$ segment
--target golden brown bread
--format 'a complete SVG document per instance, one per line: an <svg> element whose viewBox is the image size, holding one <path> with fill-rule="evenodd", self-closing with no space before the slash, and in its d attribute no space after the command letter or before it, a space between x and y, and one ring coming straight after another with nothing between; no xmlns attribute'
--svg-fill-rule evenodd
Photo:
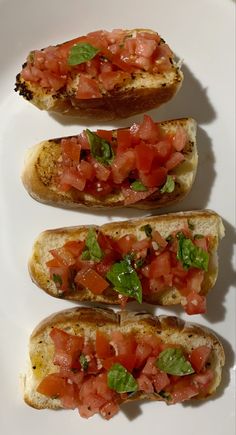
<svg viewBox="0 0 236 435"><path fill-rule="evenodd" d="M200 294L205 296L214 285L217 278L218 270L218 263L217 252L219 240L224 236L224 228L221 218L215 212L206 210L204 211L194 211L174 213L121 222L113 222L101 226L100 229L103 233L117 239L127 234L134 234L138 240L143 239L144 233L141 229L144 225L149 224L153 229L158 231L165 238L175 231L181 230L188 220L193 227L193 234L211 235L211 242L209 248L209 255L210 257L208 271L204 273L204 279L201 286ZM68 241L79 240L85 240L89 227L87 226L72 227L48 230L40 234L34 244L31 256L29 262L29 271L32 279L35 284L52 296L57 297L63 297L66 299L76 301L89 301L110 304L120 304L119 294L110 287L101 294L96 295L86 288L70 290L62 294L57 288L55 284L50 278L49 270L45 263L53 258L49 251L62 246ZM184 300L184 296L173 286L161 291L143 295L143 301L156 305L170 305L183 304Z"/></svg>
<svg viewBox="0 0 236 435"><path fill-rule="evenodd" d="M40 323L35 329L31 335L29 343L29 354L30 358L28 371L24 378L24 399L28 405L38 409L48 408L53 409L58 409L62 406L59 399L46 397L35 390L43 378L49 374L55 372L56 368L52 361L53 357L54 347L49 335L52 328L56 327L74 335L82 335L89 339L95 340L96 333L96 329L109 334L113 331L119 331L125 334L133 333L138 336L151 335L158 336L164 343L180 345L188 355L193 349L202 346L207 346L211 348L211 355L207 366L213 371L214 375L207 393L208 396L214 394L221 381L221 375L225 360L224 350L219 340L214 333L205 327L196 324L185 322L175 317L169 316L162 316L156 317L147 313L143 312L136 313L123 311L116 313L112 310L97 308L83 308L79 307L62 311L47 318ZM156 400L166 400L158 394L145 394L140 391L124 401L145 399ZM206 397L206 395L200 393L192 399L201 399Z"/></svg>
<svg viewBox="0 0 236 435"><path fill-rule="evenodd" d="M169 71L161 73L150 73L145 71L141 72L133 73L131 82L125 83L119 87L115 87L113 90L104 92L102 98L79 99L75 97L77 84L79 79L79 74L75 77L70 85L56 92L43 88L36 83L24 80L20 72L16 78L16 89L24 98L32 103L40 109L80 118L88 118L96 120L110 120L124 118L153 109L168 101L175 95L182 85L183 78L183 74L178 63L173 59L171 68ZM132 34L145 31L151 34L156 33L151 30L143 29L132 29L127 33ZM160 44L164 44L163 39Z"/></svg>
<svg viewBox="0 0 236 435"><path fill-rule="evenodd" d="M60 139L51 139L53 140L44 141L30 149L26 157L22 175L22 180L26 189L33 198L44 203L66 208L79 209L82 207L105 208L113 208L124 207L124 195L119 189L114 193L101 197L78 191L79 190L73 188L66 192L59 191L55 182L55 178L58 172L57 166L57 162L61 154ZM178 126L182 126L187 134L187 140L183 152L185 160L169 173L175 175L175 188L173 192L169 193L161 193L159 189L147 198L129 205L128 207L144 209L154 209L164 207L180 201L190 192L195 176L197 169L198 157L196 139L196 122L191 118L173 120L159 123L165 132L174 133Z"/></svg>

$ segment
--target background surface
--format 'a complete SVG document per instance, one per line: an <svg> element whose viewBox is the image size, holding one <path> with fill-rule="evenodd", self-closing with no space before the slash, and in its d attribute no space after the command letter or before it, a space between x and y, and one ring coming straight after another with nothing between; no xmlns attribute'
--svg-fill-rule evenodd
<svg viewBox="0 0 236 435"><path fill-rule="evenodd" d="M84 434L99 433L116 435L131 432L140 435L152 430L168 434L183 435L192 434L213 435L233 434L235 420L235 366L234 359L235 337L235 276L233 270L233 246L235 242L235 163L234 144L235 110L234 103L235 89L234 2L230 0L145 0L145 2L120 0L116 2L106 1L40 0L0 0L0 47L1 59L0 82L0 199L0 257L1 279L0 328L1 357L0 362L0 418L2 434L34 435L54 433L58 435L71 434L77 432ZM44 229L69 225L96 223L144 215L140 212L123 210L103 213L76 212L58 209L37 203L30 198L21 184L20 175L26 150L32 145L46 138L78 134L84 126L71 119L62 120L57 117L40 111L14 93L15 77L30 50L56 44L96 29L123 28L145 27L157 30L170 45L179 58L183 59L184 83L181 91L173 100L161 108L150 113L157 121L185 116L193 116L198 122L199 171L190 196L177 207L171 207L168 211L209 208L218 212L224 220L226 235L220 246L220 268L218 282L208 298L208 313L204 316L195 316L190 319L213 328L222 340L226 354L226 363L221 386L215 397L206 402L168 407L162 403L127 404L115 418L107 422L98 417L94 417L87 421L80 418L76 411L37 411L25 405L22 399L19 381L19 373L24 372L27 353L28 338L35 325L44 317L51 313L70 306L69 302L52 299L32 284L27 271L27 262L34 238ZM180 310L145 307L156 314L169 313L186 317ZM106 125L102 127L121 127L142 119L141 115L131 119ZM136 304L131 304L130 309L137 309Z"/></svg>

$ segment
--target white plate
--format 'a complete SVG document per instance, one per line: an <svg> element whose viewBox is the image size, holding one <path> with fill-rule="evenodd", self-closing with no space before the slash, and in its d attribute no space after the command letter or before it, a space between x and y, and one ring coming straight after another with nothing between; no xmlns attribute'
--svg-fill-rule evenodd
<svg viewBox="0 0 236 435"><path fill-rule="evenodd" d="M1 122L0 159L1 275L0 334L1 351L0 366L0 405L2 434L37 435L54 433L60 435L76 433L89 434L93 433L108 434L134 433L138 435L151 431L179 435L195 434L210 435L233 434L235 415L234 379L235 303L233 280L234 207L235 203L234 178L234 126L235 122L234 101L234 2L230 0L179 0L112 1L56 0L0 0L1 56L0 85L0 116ZM38 411L24 405L19 385L19 373L24 371L29 334L38 321L50 313L68 307L69 303L51 298L36 288L31 282L27 272L27 261L33 240L41 230L58 226L92 223L102 223L108 220L140 215L141 213L121 211L107 214L61 210L40 204L32 200L25 191L21 183L20 176L25 151L29 146L46 138L81 132L83 126L67 119L62 125L56 118L38 110L13 92L15 76L30 50L61 42L98 28L122 28L144 27L156 29L184 61L185 80L182 89L176 98L159 110L150 112L157 119L187 116L194 116L199 124L198 140L200 159L199 171L192 193L177 209L212 208L222 215L227 233L220 247L220 270L218 282L208 298L208 314L190 319L214 329L222 339L226 353L226 362L222 384L214 398L202 403L169 407L162 403L127 404L118 415L108 422L97 416L87 420L81 419L75 411ZM156 313L176 313L175 310L155 309ZM128 125L131 120L126 120L124 124ZM122 122L112 124L118 127Z"/></svg>

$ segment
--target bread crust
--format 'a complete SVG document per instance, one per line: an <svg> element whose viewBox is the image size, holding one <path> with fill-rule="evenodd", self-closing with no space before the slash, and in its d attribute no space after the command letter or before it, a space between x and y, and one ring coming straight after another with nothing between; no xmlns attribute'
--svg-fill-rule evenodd
<svg viewBox="0 0 236 435"><path fill-rule="evenodd" d="M82 99L75 98L75 93L73 89L67 90L63 89L56 92L43 89L36 83L32 83L24 80L20 73L16 77L16 90L26 99L35 105L39 109L84 119L89 118L98 121L102 120L105 121L126 118L158 107L162 104L170 100L179 90L182 84L184 78L179 64L173 61L172 67L169 72L151 74L147 72L133 73L131 83L125 84L111 91L106 91L102 98ZM132 29L127 32L131 34L144 31L150 33L157 33L148 29ZM75 80L76 84L79 75Z"/></svg>
<svg viewBox="0 0 236 435"><path fill-rule="evenodd" d="M96 229L100 229L105 235L109 235L115 239L123 236L128 233L133 233L139 239L143 238L143 231L139 229L148 223L154 229L159 231L164 238L168 237L171 232L181 229L188 219L194 226L193 234L211 235L211 244L209 250L210 258L208 271L206 273L202 285L200 294L206 295L216 282L218 271L218 265L217 250L219 241L224 235L224 227L220 216L214 212L209 210L201 210L199 211L194 211L173 213L136 219L122 222L113 222L99 226L92 226ZM54 283L50 278L46 262L51 259L50 250L61 246L68 241L75 240L84 240L90 226L78 226L76 227L71 227L48 230L40 234L34 244L29 262L29 271L32 281L39 287L52 296L80 302L85 301L112 304L116 305L120 303L119 294L110 287L101 295L96 295L87 289L72 290L61 294L57 289ZM160 292L156 292L151 295L143 295L143 301L155 305L174 305L184 303L184 298L176 288L172 287L164 290Z"/></svg>
<svg viewBox="0 0 236 435"><path fill-rule="evenodd" d="M198 155L196 141L196 132L197 128L195 120L191 118L185 118L181 119L161 122L160 124L164 131L173 132L178 126L182 126L185 130L187 134L187 142L183 152L186 159L169 173L175 175L175 188L173 192L161 194L159 189L145 199L129 205L125 205L125 199L121 191L102 197L94 196L90 194L79 191L73 188L66 192L59 191L55 185L54 179L57 173L57 162L61 155L60 148L60 138L44 141L37 145L31 148L26 156L25 163L22 174L22 181L29 194L36 200L50 205L77 210L81 208L91 208L95 209L128 207L140 209L156 209L171 205L184 199L190 191L194 181L197 169L198 159Z"/></svg>
<svg viewBox="0 0 236 435"><path fill-rule="evenodd" d="M40 409L46 408L55 409L59 409L61 406L59 399L50 399L36 392L37 386L44 377L50 373L55 372L55 367L52 362L53 350L53 346L49 337L49 333L53 327L57 327L75 335L83 334L91 339L95 339L96 331L99 328L102 332L110 333L115 330L119 330L123 333L134 333L140 335L156 335L169 344L177 344L183 346L186 352L190 352L193 348L205 345L209 346L212 350L209 363L214 373L214 378L210 386L207 396L197 395L193 399L202 399L214 394L221 381L221 374L225 361L224 349L219 340L213 332L207 328L199 325L183 321L173 316L161 316L157 317L145 312L139 312L135 313L125 311L115 312L109 309L79 307L65 310L52 315L41 322L34 330L31 335L29 345L30 363L29 370L24 379L24 399L26 403L35 408ZM144 394L139 392L122 402L145 399L154 400L165 400L157 394Z"/></svg>

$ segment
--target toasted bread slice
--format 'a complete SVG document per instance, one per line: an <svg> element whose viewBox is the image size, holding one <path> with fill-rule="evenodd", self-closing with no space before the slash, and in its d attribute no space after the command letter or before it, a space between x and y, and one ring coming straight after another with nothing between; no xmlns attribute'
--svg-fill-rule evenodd
<svg viewBox="0 0 236 435"><path fill-rule="evenodd" d="M40 409L46 408L53 409L58 409L62 407L60 399L56 398L51 398L37 392L37 387L44 378L51 373L58 371L58 367L53 364L54 347L53 342L49 335L53 328L58 328L63 330L72 335L82 335L87 340L95 341L97 330L108 335L118 331L125 335L134 334L135 337L153 336L158 337L164 344L181 346L187 356L194 349L203 346L207 346L212 350L206 367L211 370L213 374L210 384L206 389L193 397L194 400L205 398L214 394L221 381L222 368L224 365L225 359L224 350L219 340L214 333L205 327L190 323L185 322L175 317L169 316L162 316L156 317L144 312L134 313L123 311L115 313L114 311L97 308L72 308L52 315L41 322L35 329L30 337L29 346L29 354L30 358L28 371L24 378L24 399L27 404L35 408ZM129 401L145 399L165 401L170 404L172 400L167 401L161 394L153 393L148 394L138 390L136 393L124 399L120 398L119 404Z"/></svg>
<svg viewBox="0 0 236 435"><path fill-rule="evenodd" d="M22 72L17 75L16 82L16 90L27 100L34 104L39 109L71 116L75 116L79 118L88 118L96 120L110 120L129 117L135 114L144 112L157 107L171 99L177 92L180 88L183 80L183 74L178 63L171 56L171 66L167 71L151 73L142 69L132 73L130 80L122 82L110 90L106 89L102 89L102 97L82 98L75 97L80 79L80 73L71 70L71 76L66 85L56 91L46 87L42 87L38 82L26 80L22 77ZM143 29L135 29L126 31L127 35L135 36L139 33L143 32L155 35L155 31ZM160 47L166 44L161 38Z"/></svg>
<svg viewBox="0 0 236 435"><path fill-rule="evenodd" d="M174 134L179 126L183 127L187 136L186 144L183 150L184 160L169 173L175 177L175 189L170 193L161 193L160 189L155 190L152 194L145 199L126 205L125 197L118 184L116 192L101 196L91 194L72 188L66 192L59 191L56 181L58 174L58 159L60 162L61 150L60 139L53 139L44 141L30 149L27 154L22 175L22 180L25 187L31 196L38 201L48 204L65 208L80 209L81 207L106 208L130 207L142 209L155 209L167 206L180 201L190 192L196 174L198 159L196 140L196 122L191 118L166 121L160 123L161 128L167 133ZM117 130L114 130L113 134L117 135Z"/></svg>
<svg viewBox="0 0 236 435"><path fill-rule="evenodd" d="M94 228L111 237L116 240L128 234L134 234L138 240L142 240L145 236L142 226L150 225L153 231L158 231L165 240L171 233L182 230L187 224L187 222L191 224L193 235L198 234L205 236L209 236L209 262L208 269L204 274L204 278L201 284L200 294L205 296L214 285L217 278L218 270L218 261L217 252L219 240L224 236L224 228L221 218L214 211L194 211L174 213L127 221L110 223ZM48 230L40 234L33 247L32 254L29 261L29 271L32 279L35 284L52 296L75 301L89 301L110 304L118 304L121 302L119 293L113 290L111 286L105 290L102 294L95 294L86 288L75 288L62 293L57 287L55 283L50 277L49 269L46 264L52 257L49 251L62 246L68 241L85 240L90 227L86 226L74 227ZM180 304L184 305L186 301L184 295L173 285L171 286L166 286L163 290L147 294L143 293L143 302L147 302L156 305L173 305Z"/></svg>

